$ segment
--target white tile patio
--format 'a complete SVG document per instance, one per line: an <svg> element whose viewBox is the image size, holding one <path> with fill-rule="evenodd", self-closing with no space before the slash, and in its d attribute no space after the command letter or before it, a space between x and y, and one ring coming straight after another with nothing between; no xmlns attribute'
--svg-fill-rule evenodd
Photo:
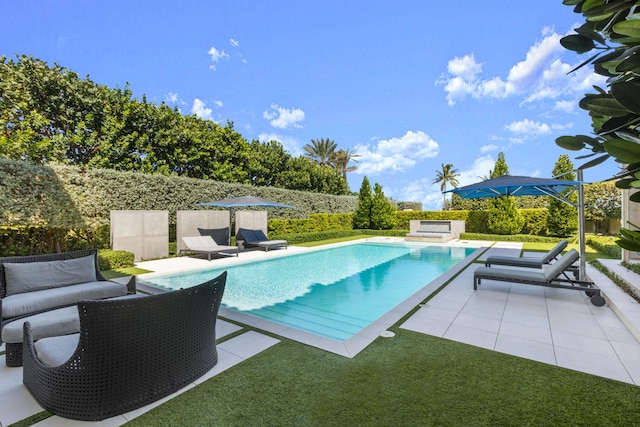
<svg viewBox="0 0 640 427"><path fill-rule="evenodd" d="M640 323L635 321L640 313L640 305L594 268L587 264L587 275L595 281L604 293L607 305L600 307L593 306L584 292L484 280L477 291L473 291L473 272L479 264L475 263L466 269L440 293L436 295L403 324L402 328L457 341L505 353L625 382L640 385L640 343L626 324L631 324L640 330ZM489 255L520 256L521 244L503 243L494 246L478 258L483 261ZM629 314L620 318L620 307ZM616 268L615 262L609 262L609 268Z"/></svg>

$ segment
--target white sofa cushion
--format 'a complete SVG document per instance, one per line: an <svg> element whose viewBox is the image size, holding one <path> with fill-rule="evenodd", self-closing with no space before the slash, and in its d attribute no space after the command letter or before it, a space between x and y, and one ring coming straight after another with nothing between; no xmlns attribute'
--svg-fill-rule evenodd
<svg viewBox="0 0 640 427"><path fill-rule="evenodd" d="M49 289L20 293L7 296L2 299L2 317L3 319L63 306L74 304L81 300L88 300L109 298L126 295L128 290L126 285L110 281L94 281L90 282Z"/></svg>
<svg viewBox="0 0 640 427"><path fill-rule="evenodd" d="M42 262L20 263L4 263L6 287L6 294L10 295L64 286L96 281L95 260L94 255L84 257L66 260Z"/></svg>

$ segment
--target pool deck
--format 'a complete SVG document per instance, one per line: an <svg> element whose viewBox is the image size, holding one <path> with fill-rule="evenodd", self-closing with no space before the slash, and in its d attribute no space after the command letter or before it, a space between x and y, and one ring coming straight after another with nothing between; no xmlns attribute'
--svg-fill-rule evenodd
<svg viewBox="0 0 640 427"><path fill-rule="evenodd" d="M640 305L602 274L588 265L586 274L599 285L607 302L603 307L593 306L583 292L484 280L477 291L473 290L473 271L478 264L468 264L481 251L480 261L491 255L519 256L522 243L498 242L457 242L449 245L478 245L481 249L399 306L346 343L339 343L289 329L227 310L221 310L217 327L219 364L203 377L173 395L132 412L105 420L92 425L119 426L198 384L278 343L278 339L246 327L262 330L352 358L389 327L410 312L416 311L401 324L401 328L456 341L640 386ZM22 384L22 368L7 368L2 354L0 358L0 426L6 426L42 411ZM209 262L206 258L184 257L137 263L138 267L161 273L182 271L254 261L308 251L314 249L291 246L286 250L263 251L255 250L242 252L239 257L216 259ZM41 426L82 425L86 423L53 416L34 425ZM601 260L603 264L620 276L626 272L616 260ZM425 304L419 304L451 278L451 282ZM393 241L398 239L378 238L369 240Z"/></svg>

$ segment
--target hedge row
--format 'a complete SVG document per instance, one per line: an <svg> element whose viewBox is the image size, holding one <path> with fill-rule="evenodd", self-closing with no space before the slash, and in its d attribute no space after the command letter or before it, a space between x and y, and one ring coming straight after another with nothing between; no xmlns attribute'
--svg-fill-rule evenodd
<svg viewBox="0 0 640 427"><path fill-rule="evenodd" d="M377 236L381 236L404 237L408 232L408 230L324 230L326 231L307 232L288 234L284 234L278 235L269 233L269 239L282 239L287 240L289 244L299 244L330 239L337 239L347 237L363 235Z"/></svg>
<svg viewBox="0 0 640 427"><path fill-rule="evenodd" d="M111 210L169 210L171 223L175 223L175 212L179 210L212 209L198 206L198 203L218 200L236 196L252 195L296 207L295 209L266 208L270 218L305 218L316 212L339 213L354 212L357 205L357 196L340 196L289 190L271 187L262 187L172 176L154 175L130 172L122 172L105 169L81 169L76 167L53 164L46 166L37 166L27 163L0 158L0 225L22 225L76 228L92 227L109 224Z"/></svg>
<svg viewBox="0 0 640 427"><path fill-rule="evenodd" d="M276 234L303 233L330 230L352 230L352 213L347 214L312 214L308 219L270 220L268 226L270 232ZM466 231L474 233L488 233L487 216L487 211L397 211L397 225L394 229L407 231L411 220L464 220ZM547 209L521 209L520 212L525 219L525 224L520 234L541 235L546 234L546 223Z"/></svg>
<svg viewBox="0 0 640 427"><path fill-rule="evenodd" d="M615 238L608 236L588 236L586 239L586 243L590 246L599 251L615 259L622 259L622 248L615 243Z"/></svg>

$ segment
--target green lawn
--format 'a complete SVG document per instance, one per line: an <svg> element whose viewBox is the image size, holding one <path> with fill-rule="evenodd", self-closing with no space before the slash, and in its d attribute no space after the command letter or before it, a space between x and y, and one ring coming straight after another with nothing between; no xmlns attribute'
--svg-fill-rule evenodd
<svg viewBox="0 0 640 427"><path fill-rule="evenodd" d="M286 340L213 378L132 421L129 425L250 426L428 426L572 426L637 425L640 421L640 395L638 387L410 331L394 328L396 338L380 338L354 358L350 359L298 343Z"/></svg>

